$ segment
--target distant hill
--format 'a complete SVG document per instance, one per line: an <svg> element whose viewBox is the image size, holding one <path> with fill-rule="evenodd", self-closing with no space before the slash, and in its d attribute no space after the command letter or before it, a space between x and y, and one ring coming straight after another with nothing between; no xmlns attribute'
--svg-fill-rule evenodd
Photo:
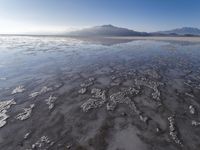
<svg viewBox="0 0 200 150"><path fill-rule="evenodd" d="M149 34L145 32L139 32L132 30L124 28L117 27L112 25L104 25L100 26L97 26L93 27L80 30L66 33L67 35L74 36L145 36Z"/></svg>
<svg viewBox="0 0 200 150"><path fill-rule="evenodd" d="M182 27L184 28L179 28L167 31L162 31L151 33L154 34L162 34L169 35L180 36L178 35L185 36L183 35L188 36L193 36L191 35L196 36L200 36L200 29L196 28L188 27Z"/></svg>
<svg viewBox="0 0 200 150"><path fill-rule="evenodd" d="M82 37L91 36L200 36L200 29L196 28L188 27L179 28L167 31L161 31L149 33L145 32L140 32L132 30L125 28L118 27L111 25L104 25L100 26L97 26L89 28L86 28L84 29L71 32L65 33L65 35L72 36L78 36Z"/></svg>

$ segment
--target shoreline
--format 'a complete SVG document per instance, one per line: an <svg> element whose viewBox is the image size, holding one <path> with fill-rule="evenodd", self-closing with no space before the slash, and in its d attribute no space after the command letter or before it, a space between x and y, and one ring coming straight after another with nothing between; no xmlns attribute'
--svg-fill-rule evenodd
<svg viewBox="0 0 200 150"><path fill-rule="evenodd" d="M107 43L114 42L114 43L119 42L124 42L136 40L146 40L163 41L169 41L184 42L199 43L200 41L200 36L186 37L188 36L74 36L56 35L21 35L15 34L17 35L5 34L6 35L0 34L0 37L13 37L11 36L18 37L35 37L54 38L68 38L81 40L85 41L89 41L102 42L102 41Z"/></svg>
<svg viewBox="0 0 200 150"><path fill-rule="evenodd" d="M178 41L193 42L200 42L200 37L180 37L164 36L140 36L142 37L138 36L132 36L128 37L103 37L106 38L110 39L123 40L159 40L164 41L162 40L167 41Z"/></svg>

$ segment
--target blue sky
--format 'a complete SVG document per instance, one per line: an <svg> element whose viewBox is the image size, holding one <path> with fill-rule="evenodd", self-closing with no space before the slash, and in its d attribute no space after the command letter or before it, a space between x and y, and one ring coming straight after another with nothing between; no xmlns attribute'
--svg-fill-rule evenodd
<svg viewBox="0 0 200 150"><path fill-rule="evenodd" d="M196 27L200 28L200 0L0 0L0 33L11 33L34 32L43 32L68 30L72 30L78 28L86 27L105 24L112 24L118 26L126 27L132 29L140 31L152 31L163 30L186 26Z"/></svg>

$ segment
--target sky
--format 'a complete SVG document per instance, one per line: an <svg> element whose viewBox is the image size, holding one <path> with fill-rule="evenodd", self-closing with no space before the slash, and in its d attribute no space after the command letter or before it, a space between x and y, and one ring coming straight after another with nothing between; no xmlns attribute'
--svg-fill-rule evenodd
<svg viewBox="0 0 200 150"><path fill-rule="evenodd" d="M149 32L165 30L182 27L195 27L200 28L200 0L0 0L0 34L8 34L31 33L48 33L68 31L99 25L110 24L117 26L129 28L138 31L144 31Z"/></svg>

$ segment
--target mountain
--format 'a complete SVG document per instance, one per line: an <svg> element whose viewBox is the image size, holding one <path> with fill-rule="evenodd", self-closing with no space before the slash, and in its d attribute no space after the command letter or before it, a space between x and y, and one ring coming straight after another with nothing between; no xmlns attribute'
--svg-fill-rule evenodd
<svg viewBox="0 0 200 150"><path fill-rule="evenodd" d="M154 34L158 34L171 35L175 35L176 36L181 35L181 36L185 35L188 36L186 35L200 36L200 29L196 28L188 27L182 27L184 28L179 28L167 31L162 31L151 33Z"/></svg>
<svg viewBox="0 0 200 150"><path fill-rule="evenodd" d="M111 25L104 25L100 26L97 26L76 31L65 33L65 35L70 36L77 36L81 37L94 36L200 36L200 29L196 28L188 27L179 28L171 30L165 31L161 31L149 33L145 32L140 32L132 30L125 28L118 27Z"/></svg>
<svg viewBox="0 0 200 150"><path fill-rule="evenodd" d="M144 36L149 35L148 33L144 32L139 32L132 30L124 28L117 27L112 25L104 25L100 26L97 26L93 27L80 30L66 33L67 35L72 36Z"/></svg>

